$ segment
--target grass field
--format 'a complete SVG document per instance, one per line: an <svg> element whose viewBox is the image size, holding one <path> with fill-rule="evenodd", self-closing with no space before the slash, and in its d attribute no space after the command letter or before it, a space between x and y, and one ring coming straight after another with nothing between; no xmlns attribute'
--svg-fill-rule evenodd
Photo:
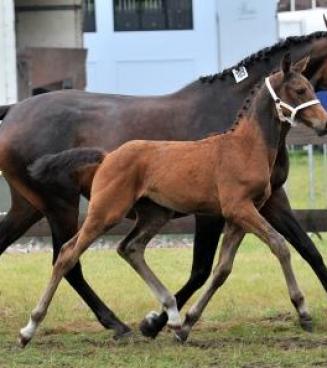
<svg viewBox="0 0 327 368"><path fill-rule="evenodd" d="M51 259L51 253L21 254L5 254L0 261L0 367L195 367L327 367L327 325L326 318L327 306L326 295L313 273L304 262L294 255L294 263L299 282L305 293L315 324L315 331L311 334L303 332L298 325L296 315L291 305L277 261L264 246L252 237L248 237L236 259L234 271L224 287L216 295L190 337L189 342L182 346L174 342L171 333L167 330L155 341L142 338L137 332L137 324L148 311L158 307L151 294L141 281L113 251L90 251L83 258L87 278L104 299L122 319L134 327L135 335L130 341L117 343L112 340L112 332L103 330L86 307L64 282L54 300L47 317L31 344L24 351L17 348L15 342L18 330L27 322L28 316L49 276ZM147 252L149 262L171 290L177 290L186 280L190 266L192 251L188 249L152 249ZM317 241L320 250L327 257L326 242Z"/></svg>

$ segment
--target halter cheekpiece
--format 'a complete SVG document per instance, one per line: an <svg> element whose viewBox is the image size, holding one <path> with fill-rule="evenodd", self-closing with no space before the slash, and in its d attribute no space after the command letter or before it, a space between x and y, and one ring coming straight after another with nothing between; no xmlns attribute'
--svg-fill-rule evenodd
<svg viewBox="0 0 327 368"><path fill-rule="evenodd" d="M296 126L297 124L295 120L295 117L298 111L299 111L313 105L320 104L320 102L318 99L314 99L301 104L294 108L280 99L276 94L270 82L270 78L266 76L265 81L265 83L269 92L275 103L276 108L278 115L279 120L282 122L287 122L292 126ZM291 112L291 116L285 116L283 111L283 107L284 108L290 112Z"/></svg>

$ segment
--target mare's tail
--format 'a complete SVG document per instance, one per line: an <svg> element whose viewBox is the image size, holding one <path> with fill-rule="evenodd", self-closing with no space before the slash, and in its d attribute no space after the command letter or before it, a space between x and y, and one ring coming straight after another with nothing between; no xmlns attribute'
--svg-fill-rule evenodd
<svg viewBox="0 0 327 368"><path fill-rule="evenodd" d="M63 176L70 176L79 169L83 168L83 166L89 165L100 164L103 160L106 154L106 151L96 148L76 148L61 152L57 154L48 154L43 156L32 163L28 168L30 176L35 180L43 184L56 184L62 180Z"/></svg>
<svg viewBox="0 0 327 368"><path fill-rule="evenodd" d="M12 107L16 105L14 104L10 104L12 105L4 105L0 106L0 120L4 120L3 119Z"/></svg>

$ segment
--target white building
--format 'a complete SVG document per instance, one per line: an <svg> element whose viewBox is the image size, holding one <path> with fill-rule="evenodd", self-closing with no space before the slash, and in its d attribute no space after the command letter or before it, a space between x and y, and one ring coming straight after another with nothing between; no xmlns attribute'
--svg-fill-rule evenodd
<svg viewBox="0 0 327 368"><path fill-rule="evenodd" d="M289 36L298 36L302 35L309 34L316 31L326 31L326 26L323 19L323 15L327 13L327 8L314 8L316 9L302 10L296 11L282 12L278 14L279 28L279 34L280 38L285 38Z"/></svg>
<svg viewBox="0 0 327 368"><path fill-rule="evenodd" d="M16 54L14 20L14 11L13 0L0 0L0 104L9 104L15 102L17 98L17 89L16 66Z"/></svg>
<svg viewBox="0 0 327 368"><path fill-rule="evenodd" d="M176 90L201 75L214 73L239 61L246 56L277 41L276 0L123 0L87 0L88 6L91 32L85 33L83 46L88 49L87 74L87 89L91 91L131 94L161 94Z"/></svg>
<svg viewBox="0 0 327 368"><path fill-rule="evenodd" d="M71 82L72 86L78 88L84 88L83 79L85 52L82 48L83 44L82 21L82 0L0 0L0 104L16 102L19 95L22 99L32 94L38 89L49 90L60 88L63 82ZM75 76L74 69L78 71Z"/></svg>

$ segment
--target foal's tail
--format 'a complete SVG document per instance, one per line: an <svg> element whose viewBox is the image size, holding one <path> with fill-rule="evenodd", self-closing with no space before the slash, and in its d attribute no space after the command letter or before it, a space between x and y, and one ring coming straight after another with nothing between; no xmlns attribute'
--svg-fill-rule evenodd
<svg viewBox="0 0 327 368"><path fill-rule="evenodd" d="M4 105L0 106L0 120L4 120L3 119L12 107L16 105L14 104L10 104L12 105Z"/></svg>
<svg viewBox="0 0 327 368"><path fill-rule="evenodd" d="M106 151L96 148L77 148L73 149L67 150L57 154L47 154L38 159L28 167L29 175L35 180L43 184L56 184L62 177L67 175L69 176L84 166L89 165L100 164L103 160L106 154Z"/></svg>

